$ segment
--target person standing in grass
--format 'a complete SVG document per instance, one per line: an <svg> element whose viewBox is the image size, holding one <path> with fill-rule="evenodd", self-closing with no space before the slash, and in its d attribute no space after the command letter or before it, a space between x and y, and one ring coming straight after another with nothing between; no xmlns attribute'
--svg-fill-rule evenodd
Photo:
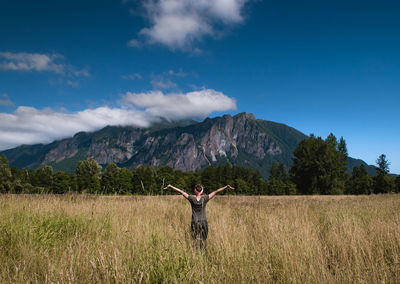
<svg viewBox="0 0 400 284"><path fill-rule="evenodd" d="M208 236L208 225L206 217L206 213L205 209L207 202L213 198L216 194L228 188L230 189L234 189L232 186L228 185L218 189L211 193L207 195L202 195L204 190L204 186L200 184L196 184L194 191L195 192L195 196L188 194L182 190L171 185L169 185L163 189L170 188L178 192L184 196L190 203L192 208L192 216L191 227L192 235L195 241L196 248L205 248L207 236Z"/></svg>

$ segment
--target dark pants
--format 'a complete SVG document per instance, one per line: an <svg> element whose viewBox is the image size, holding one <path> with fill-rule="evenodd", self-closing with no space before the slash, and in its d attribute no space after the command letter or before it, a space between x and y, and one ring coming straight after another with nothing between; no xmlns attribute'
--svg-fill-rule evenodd
<svg viewBox="0 0 400 284"><path fill-rule="evenodd" d="M193 222L192 220L191 227L192 235L195 241L195 244L196 248L205 248L206 244L206 240L208 235L208 225L207 221L203 221Z"/></svg>

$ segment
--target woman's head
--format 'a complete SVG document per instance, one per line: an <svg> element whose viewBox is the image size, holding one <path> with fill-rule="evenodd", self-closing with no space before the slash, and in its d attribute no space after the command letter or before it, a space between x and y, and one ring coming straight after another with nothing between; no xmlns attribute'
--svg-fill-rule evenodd
<svg viewBox="0 0 400 284"><path fill-rule="evenodd" d="M201 195L203 192L204 186L201 184L196 184L195 187L194 191L196 195Z"/></svg>

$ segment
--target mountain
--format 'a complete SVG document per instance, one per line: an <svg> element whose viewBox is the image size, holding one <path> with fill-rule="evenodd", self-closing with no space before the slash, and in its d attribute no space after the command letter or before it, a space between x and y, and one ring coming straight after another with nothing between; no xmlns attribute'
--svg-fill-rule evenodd
<svg viewBox="0 0 400 284"><path fill-rule="evenodd" d="M301 140L308 137L304 134L286 125L274 122L256 119L253 114L241 113L234 116L226 115L214 118L208 118L201 122L192 121L174 122L163 121L148 128L109 126L92 133L81 132L69 138L47 144L29 145L23 145L0 153L6 156L11 166L34 169L46 165L51 165L55 171L74 172L78 161L91 157L103 166L112 162L121 167L134 168L139 165L144 164L156 167L167 165L180 170L194 170L208 166L229 163L243 167L250 167L259 171L263 177L267 177L273 162L282 162L288 169L291 165L293 151ZM349 168L362 163L366 165L363 161L349 158ZM375 175L374 167L368 166L369 171Z"/></svg>

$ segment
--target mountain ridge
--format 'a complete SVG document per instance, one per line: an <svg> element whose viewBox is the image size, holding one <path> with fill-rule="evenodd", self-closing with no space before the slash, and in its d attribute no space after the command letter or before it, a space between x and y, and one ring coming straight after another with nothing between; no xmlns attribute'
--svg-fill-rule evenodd
<svg viewBox="0 0 400 284"><path fill-rule="evenodd" d="M104 166L109 163L114 163L121 167L132 168L144 164L156 167L167 166L184 171L200 169L212 165L217 165L227 163L244 167L250 167L259 171L264 178L268 177L273 162L282 162L287 169L291 166L293 151L299 142L309 137L294 128L284 124L255 118L254 114L242 112L233 116L228 115L212 118L207 118L201 122L193 121L162 121L147 128L141 128L130 126L107 126L97 131L91 132L78 132L72 137L54 141L48 144L24 145L0 152L6 156L11 166L33 169L46 165L52 166L55 171L62 171L73 172L79 160L83 160L90 157L95 159L98 163ZM353 167L362 164L366 165L370 174L375 174L375 168L358 159L349 158L349 171Z"/></svg>

